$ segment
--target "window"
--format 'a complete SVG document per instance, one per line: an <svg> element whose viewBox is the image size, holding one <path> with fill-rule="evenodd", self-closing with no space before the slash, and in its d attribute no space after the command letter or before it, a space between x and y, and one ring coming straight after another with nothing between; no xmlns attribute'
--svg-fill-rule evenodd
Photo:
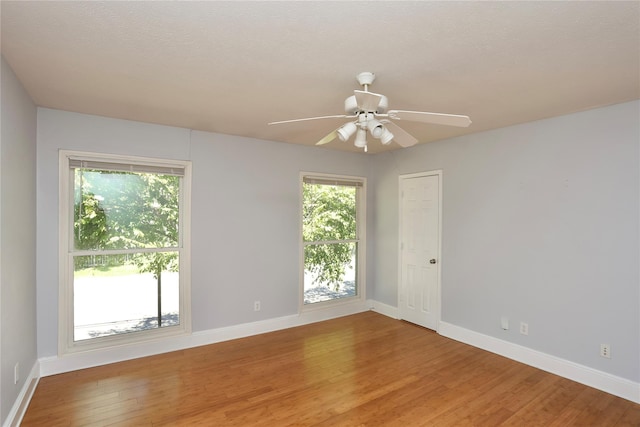
<svg viewBox="0 0 640 427"><path fill-rule="evenodd" d="M189 210L190 162L185 162L68 152L60 153L61 187L61 223L60 348L63 353L188 332L190 328L189 305Z"/></svg>
<svg viewBox="0 0 640 427"><path fill-rule="evenodd" d="M365 182L364 178L345 177L326 175L310 175L302 174L302 224L303 306L309 307L319 304L338 301L346 301L363 298L364 256L364 206Z"/></svg>

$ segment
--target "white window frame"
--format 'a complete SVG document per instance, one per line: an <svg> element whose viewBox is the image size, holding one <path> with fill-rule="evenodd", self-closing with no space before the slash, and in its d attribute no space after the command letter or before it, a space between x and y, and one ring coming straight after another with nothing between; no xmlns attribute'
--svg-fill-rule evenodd
<svg viewBox="0 0 640 427"><path fill-rule="evenodd" d="M299 253L299 312L312 311L340 305L357 304L366 300L366 205L367 183L367 177L310 172L300 172L299 187L299 194L300 198L299 209L300 218L299 235L300 248ZM320 181L332 182L349 182L358 183L356 194L356 239L350 241L356 241L358 246L356 265L356 296L341 298L309 304L304 304L304 251L306 244L312 242L305 242L303 236L303 188L305 178L316 178Z"/></svg>
<svg viewBox="0 0 640 427"><path fill-rule="evenodd" d="M190 295L191 271L190 246L191 224L191 162L187 161L128 156L65 150L60 150L59 156L59 315L58 352L60 356L67 354L102 349L154 340L171 336L191 334L191 299ZM184 175L181 180L180 202L180 240L176 249L179 254L180 263L179 282L179 305L180 321L179 325L83 340L74 342L73 268L73 187L74 183L70 167L70 159L88 161L153 166L168 168L174 167L184 169Z"/></svg>

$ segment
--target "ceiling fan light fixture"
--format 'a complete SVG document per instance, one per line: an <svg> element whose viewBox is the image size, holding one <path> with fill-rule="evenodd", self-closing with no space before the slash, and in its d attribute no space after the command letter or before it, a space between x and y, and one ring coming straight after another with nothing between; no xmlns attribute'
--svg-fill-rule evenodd
<svg viewBox="0 0 640 427"><path fill-rule="evenodd" d="M374 119L370 119L367 123L367 127L374 138L379 139L384 133L385 129L383 125L378 120Z"/></svg>
<svg viewBox="0 0 640 427"><path fill-rule="evenodd" d="M367 144L366 135L366 130L361 128L362 129L358 129L355 140L354 145L359 148L366 148Z"/></svg>
<svg viewBox="0 0 640 427"><path fill-rule="evenodd" d="M383 145L387 145L390 144L390 143L394 137L394 135L385 127L380 139Z"/></svg>
<svg viewBox="0 0 640 427"><path fill-rule="evenodd" d="M340 140L344 142L348 140L356 131L357 127L355 123L353 122L349 122L344 125L337 130L337 133Z"/></svg>

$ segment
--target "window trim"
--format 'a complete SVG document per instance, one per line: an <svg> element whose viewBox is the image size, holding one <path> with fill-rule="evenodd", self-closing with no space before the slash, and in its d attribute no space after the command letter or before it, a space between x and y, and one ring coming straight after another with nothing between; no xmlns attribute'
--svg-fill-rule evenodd
<svg viewBox="0 0 640 427"><path fill-rule="evenodd" d="M58 356L139 343L174 336L191 334L191 259L190 255L191 227L191 162L182 160L169 160L154 158L65 150L59 150L59 190L58 201L59 245L58 249L59 271L58 318ZM73 255L82 255L73 251L73 236L72 199L74 183L71 174L70 162L78 160L83 161L138 165L142 167L149 166L149 172L159 171L173 168L184 170L181 181L179 222L181 227L178 247L174 249L180 253L180 270L179 281L180 300L179 304L180 318L179 325L124 334L112 335L88 340L74 341L73 269Z"/></svg>
<svg viewBox="0 0 640 427"><path fill-rule="evenodd" d="M362 176L307 172L301 171L299 182L299 249L299 313L325 309L329 307L358 304L366 300L366 222L367 178ZM358 242L357 258L356 283L357 294L353 297L341 298L309 304L304 304L304 255L305 243L315 243L313 242L305 242L303 236L303 187L305 183L335 185L353 185L356 189L356 233L357 239L345 239L343 243Z"/></svg>

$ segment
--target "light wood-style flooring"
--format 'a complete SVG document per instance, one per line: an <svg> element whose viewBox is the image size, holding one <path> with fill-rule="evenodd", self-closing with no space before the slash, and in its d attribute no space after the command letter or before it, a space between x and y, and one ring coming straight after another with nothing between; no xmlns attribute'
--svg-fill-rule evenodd
<svg viewBox="0 0 640 427"><path fill-rule="evenodd" d="M301 426L640 426L640 405L479 349L443 337L429 330L372 312L368 312L324 322L216 344L42 378L24 417L24 426Z"/></svg>

